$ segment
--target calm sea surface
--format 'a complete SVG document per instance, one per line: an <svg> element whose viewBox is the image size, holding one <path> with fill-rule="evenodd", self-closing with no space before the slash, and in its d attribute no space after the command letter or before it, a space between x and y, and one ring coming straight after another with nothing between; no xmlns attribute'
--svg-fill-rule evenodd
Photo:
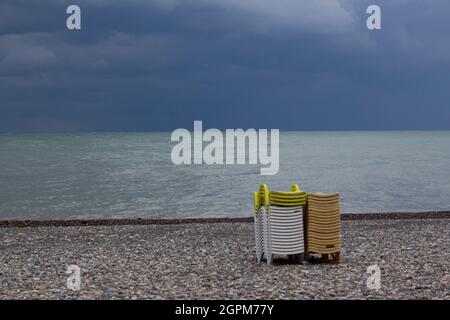
<svg viewBox="0 0 450 320"><path fill-rule="evenodd" d="M167 218L184 217L239 217L252 215L252 192L257 190L259 183L267 183L273 189L288 190L291 183L296 182L306 191L341 192L343 212L376 212L450 210L450 132L282 132L280 139L280 172L274 176L260 176L258 165L209 166L205 165L175 166L170 159L171 148L170 133L103 133L79 134L0 134L0 219L126 218L131 217Z"/></svg>

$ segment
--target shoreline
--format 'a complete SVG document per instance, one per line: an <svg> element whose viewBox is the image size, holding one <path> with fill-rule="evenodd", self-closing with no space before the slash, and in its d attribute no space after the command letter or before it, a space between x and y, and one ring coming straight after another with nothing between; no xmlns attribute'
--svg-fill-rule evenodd
<svg viewBox="0 0 450 320"><path fill-rule="evenodd" d="M253 223L253 217L236 217L232 218L183 218L177 219L167 218L114 218L96 219L38 220L25 219L21 220L0 220L0 228L35 227L56 227L101 226L150 225L166 225L189 224L235 223ZM341 220L345 221L364 220L403 220L446 219L450 219L450 211L430 211L426 212L408 212L364 213L345 213L341 214Z"/></svg>

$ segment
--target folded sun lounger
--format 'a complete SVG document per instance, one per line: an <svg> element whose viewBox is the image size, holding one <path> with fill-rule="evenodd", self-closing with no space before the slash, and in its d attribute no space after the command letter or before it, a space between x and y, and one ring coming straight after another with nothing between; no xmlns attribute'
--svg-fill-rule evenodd
<svg viewBox="0 0 450 320"><path fill-rule="evenodd" d="M321 254L323 258L327 261L330 254L333 262L338 263L340 258L340 202L339 193L330 194L308 193L306 223L306 255L313 253Z"/></svg>
<svg viewBox="0 0 450 320"><path fill-rule="evenodd" d="M261 185L259 193L254 193L255 211L255 234L257 259L258 263L264 258L266 259L268 264L272 263L274 255L285 255L290 256L305 253L303 227L303 218L304 206L306 205L307 195L305 192L299 190L298 186L294 184L289 192L270 191L267 185Z"/></svg>
<svg viewBox="0 0 450 320"><path fill-rule="evenodd" d="M260 204L259 197L259 192L254 192L254 203L255 209L254 224L255 234L256 250L257 262L260 263L262 258L263 258L263 236L264 232L263 217L266 214L264 206L260 207L259 204Z"/></svg>

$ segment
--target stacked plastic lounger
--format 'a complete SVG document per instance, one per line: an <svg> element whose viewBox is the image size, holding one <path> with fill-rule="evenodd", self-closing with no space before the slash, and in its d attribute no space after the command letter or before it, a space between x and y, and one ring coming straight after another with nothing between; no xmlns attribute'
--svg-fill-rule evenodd
<svg viewBox="0 0 450 320"><path fill-rule="evenodd" d="M303 216L303 209L306 204L307 194L299 190L298 185L293 185L290 192L284 192L270 191L266 185L262 185L260 189L258 217L255 217L255 235L258 231L257 225L262 222L263 227L262 236L262 249L260 252L257 245L257 255L261 253L266 259L268 264L271 264L274 255L295 255L304 253ZM256 235L256 241L258 241L258 235ZM256 207L256 199L255 201L255 209ZM259 237L261 238L261 232Z"/></svg>
<svg viewBox="0 0 450 320"><path fill-rule="evenodd" d="M330 194L312 193L308 194L307 207L306 231L307 236L306 245L306 253L307 257L311 253L316 253L320 254L328 261L328 255L331 254L333 262L338 263L340 254L340 204L339 193Z"/></svg>
<svg viewBox="0 0 450 320"><path fill-rule="evenodd" d="M254 202L255 212L254 221L256 249L257 262L260 263L262 259L266 259L266 252L265 248L266 238L265 234L267 222L267 212L265 204L269 202L269 191L267 185L261 185L259 192L254 192Z"/></svg>
<svg viewBox="0 0 450 320"><path fill-rule="evenodd" d="M259 193L260 192L255 192L254 195L254 203L255 209L254 224L255 234L256 250L257 262L260 263L263 257L263 249L264 241L263 237L264 235L264 231L263 216L266 214L264 206L260 206Z"/></svg>

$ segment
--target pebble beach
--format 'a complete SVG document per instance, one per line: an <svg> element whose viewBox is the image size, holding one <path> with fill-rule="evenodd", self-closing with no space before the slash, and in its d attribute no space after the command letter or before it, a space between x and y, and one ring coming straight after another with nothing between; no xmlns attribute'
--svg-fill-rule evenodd
<svg viewBox="0 0 450 320"><path fill-rule="evenodd" d="M75 226L18 226L12 225L0 227L0 299L450 299L450 217L406 219L352 219L342 221L341 260L339 264L293 264L281 259L271 266L256 263L253 224L251 220L241 221L159 224L122 224ZM372 265L379 265L381 272L381 288L377 290L367 288L367 268ZM77 265L81 271L81 283L79 291L67 289L68 265Z"/></svg>

